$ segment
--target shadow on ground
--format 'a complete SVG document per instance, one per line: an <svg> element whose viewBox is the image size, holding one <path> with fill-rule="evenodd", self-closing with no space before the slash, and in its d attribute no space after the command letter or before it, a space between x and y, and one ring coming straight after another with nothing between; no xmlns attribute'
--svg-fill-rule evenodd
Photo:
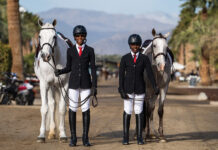
<svg viewBox="0 0 218 150"><path fill-rule="evenodd" d="M218 131L212 131L208 132L193 132L183 133L170 135L166 135L166 137L168 140L168 142L180 141L193 140L202 140L202 142L204 142L212 140L218 140Z"/></svg>
<svg viewBox="0 0 218 150"><path fill-rule="evenodd" d="M192 132L176 134L169 135L165 135L166 138L168 142L185 141L191 140L189 141L197 140L201 140L202 142L206 142L212 140L218 140L218 131L212 131L208 132ZM103 133L91 138L91 139L99 142L94 143L93 144L97 145L104 144L115 143L119 142L122 143L122 139L123 131L112 131L114 132L109 132ZM134 141L134 137L133 139L134 133L136 131L132 130L130 132L130 144L132 140L133 141ZM155 139L153 142L157 142Z"/></svg>

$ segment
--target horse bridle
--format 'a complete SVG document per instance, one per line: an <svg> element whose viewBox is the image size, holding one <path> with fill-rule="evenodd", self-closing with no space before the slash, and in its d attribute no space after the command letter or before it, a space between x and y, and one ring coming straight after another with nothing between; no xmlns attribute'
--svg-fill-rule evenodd
<svg viewBox="0 0 218 150"><path fill-rule="evenodd" d="M54 39L55 37L55 41L53 46L49 43L47 42L42 44L42 45L41 47L40 40L39 41L39 51L42 50L45 45L48 45L52 50L52 54L54 54L54 49L56 45L57 41L56 42L57 38L55 35ZM55 31L56 33L56 29L54 28L41 28L43 29L39 29L41 30L39 31L47 29L51 29ZM39 36L39 38L40 38L40 37Z"/></svg>
<svg viewBox="0 0 218 150"><path fill-rule="evenodd" d="M160 53L156 54L157 55L154 54L153 45L153 41L158 38L164 39L167 40L166 38L161 35L160 34L160 38L159 36L154 38L152 41L152 46L151 44L152 49L153 59L155 60L158 56L163 55L166 59L167 55L168 54L162 53L164 52Z"/></svg>

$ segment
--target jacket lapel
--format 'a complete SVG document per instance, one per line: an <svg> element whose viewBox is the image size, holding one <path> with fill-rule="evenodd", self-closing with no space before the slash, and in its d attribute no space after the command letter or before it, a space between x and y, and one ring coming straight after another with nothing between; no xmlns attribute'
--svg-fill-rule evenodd
<svg viewBox="0 0 218 150"><path fill-rule="evenodd" d="M129 58L128 58L132 66L133 64L134 66L134 58L132 56L131 51L128 55Z"/></svg>
<svg viewBox="0 0 218 150"><path fill-rule="evenodd" d="M73 48L73 50L77 57L79 57L79 54L77 50L76 45L74 45Z"/></svg>
<svg viewBox="0 0 218 150"><path fill-rule="evenodd" d="M85 45L83 50L82 53L81 57L85 56L84 55L85 52L86 54L87 50L87 46Z"/></svg>
<svg viewBox="0 0 218 150"><path fill-rule="evenodd" d="M136 63L137 65L140 61L141 55L143 55L139 52L138 58L136 59Z"/></svg>

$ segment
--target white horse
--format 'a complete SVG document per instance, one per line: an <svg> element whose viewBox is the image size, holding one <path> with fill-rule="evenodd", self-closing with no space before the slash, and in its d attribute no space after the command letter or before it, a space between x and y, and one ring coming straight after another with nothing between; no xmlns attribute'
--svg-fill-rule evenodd
<svg viewBox="0 0 218 150"><path fill-rule="evenodd" d="M35 59L34 66L34 70L36 75L40 81L41 107L41 122L40 133L37 139L37 142L45 142L45 135L46 127L50 126L49 127L49 132L48 139L52 139L55 138L55 130L57 125L59 128L59 137L61 142L67 142L67 137L65 131L65 118L66 106L64 98L67 95L63 88L68 89L68 85L69 75L67 74L61 75L62 82L64 86L59 89L58 79L54 73L54 68L63 68L66 64L66 58L68 46L66 42L57 34L55 29L56 21L55 19L52 24L48 23L43 24L43 23L40 19L38 22L41 28L39 34L39 50ZM58 125L55 124L55 119L58 119L60 121ZM59 116L55 115L55 109L57 109ZM61 95L61 89L64 96ZM58 108L56 105L59 103Z"/></svg>
<svg viewBox="0 0 218 150"><path fill-rule="evenodd" d="M157 85L160 89L160 93L159 95L155 95L153 88L145 73L146 89L146 119L146 124L147 132L146 136L147 140L152 137L153 138L150 134L150 127L151 127L154 134L156 133L154 129L153 118L153 114L156 100L159 98L159 106L158 110L159 120L159 129L158 129L160 137L159 137L161 142L166 142L166 139L164 138L163 129L163 120L164 106L164 102L166 98L166 94L168 89L169 81L170 83L171 71L171 66L172 64L170 56L167 52L167 40L166 40L169 35L169 33L168 33L164 35L160 34L156 34L156 32L154 28L152 31L153 39L151 43L145 48L143 46L142 53L148 56L150 61L151 61L153 71Z"/></svg>

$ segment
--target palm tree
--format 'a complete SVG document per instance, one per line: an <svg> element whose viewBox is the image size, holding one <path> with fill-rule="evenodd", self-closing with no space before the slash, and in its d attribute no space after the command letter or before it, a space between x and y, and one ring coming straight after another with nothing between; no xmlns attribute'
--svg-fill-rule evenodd
<svg viewBox="0 0 218 150"><path fill-rule="evenodd" d="M22 55L21 36L20 21L19 4L19 0L7 0L7 14L8 28L9 44L12 50L13 63L12 64L12 72L13 72L17 73L20 79L24 79L23 70L23 59Z"/></svg>

